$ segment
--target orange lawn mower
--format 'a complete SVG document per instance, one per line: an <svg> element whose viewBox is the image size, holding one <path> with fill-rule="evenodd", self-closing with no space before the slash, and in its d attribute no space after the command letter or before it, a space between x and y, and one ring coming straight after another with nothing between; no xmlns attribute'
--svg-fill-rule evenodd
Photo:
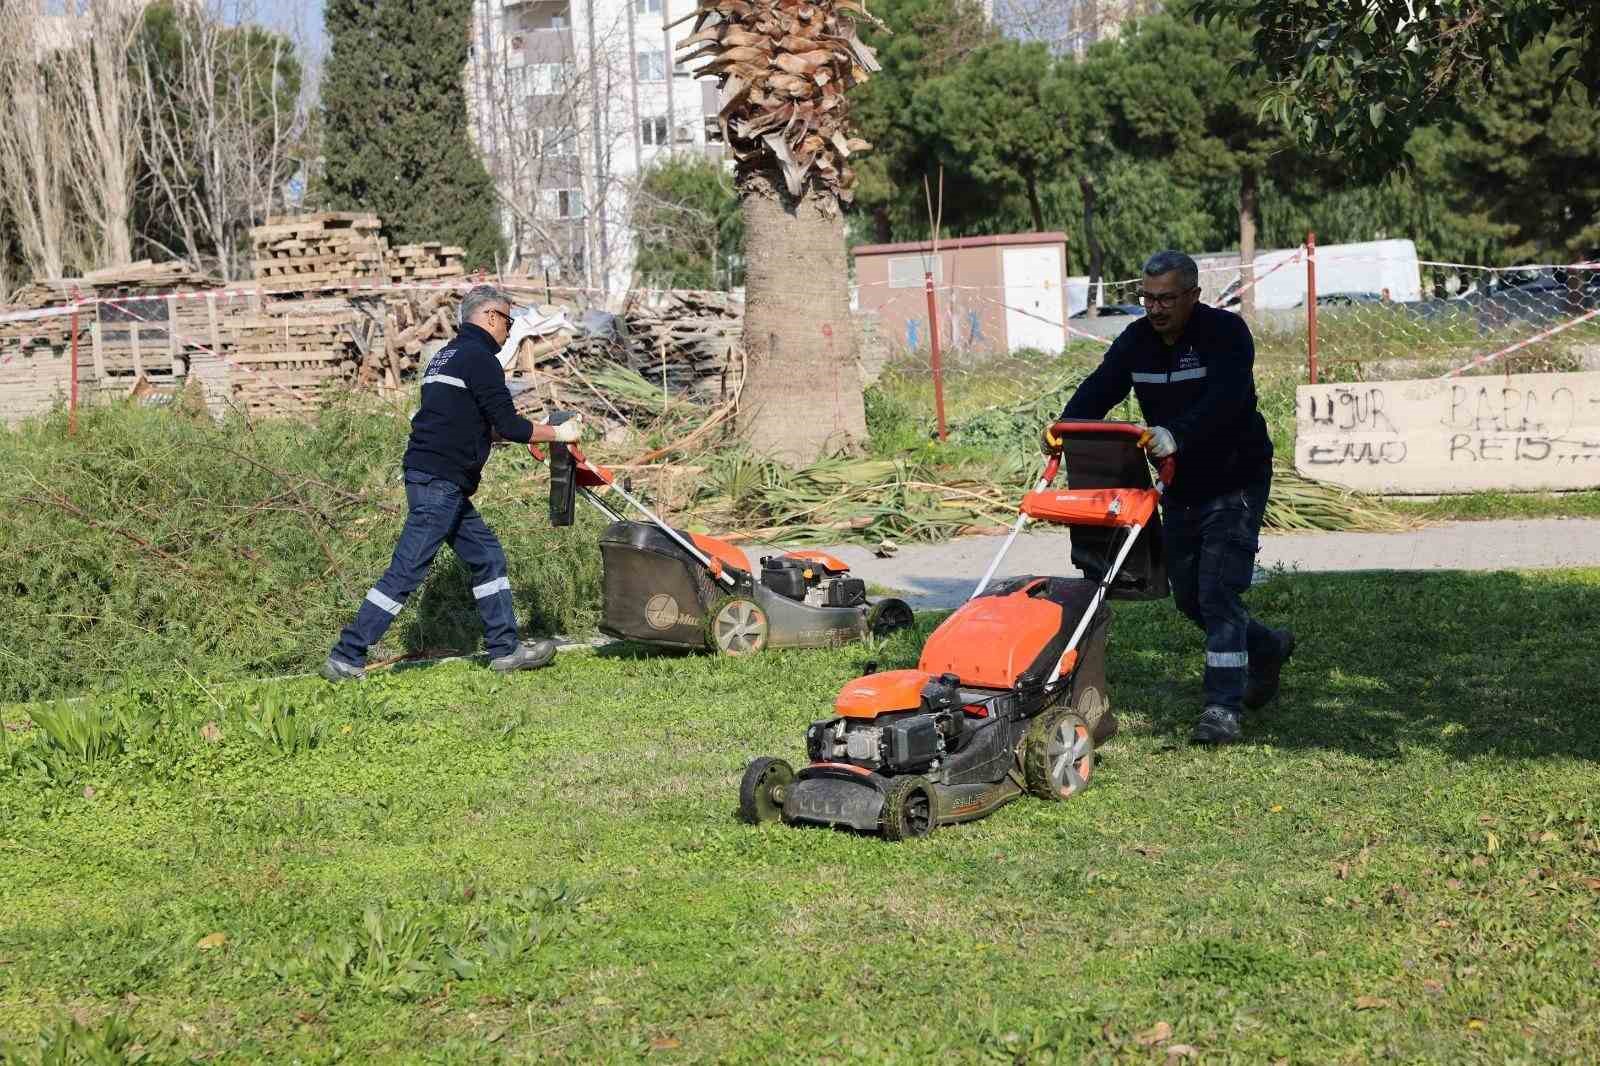
<svg viewBox="0 0 1600 1066"><path fill-rule="evenodd" d="M674 529L614 477L613 472L589 460L576 445L551 445L551 524L571 525L575 493L579 493L611 522L601 534L603 610L599 628L605 635L662 647L709 651L730 656L753 654L767 648L815 648L837 646L871 635L883 636L913 624L911 608L900 599L868 600L864 581L850 576L847 564L821 551L787 551L760 558L755 567L743 549L723 539ZM609 491L629 503L646 521L628 520L602 497ZM549 421L557 425L571 416L557 411ZM536 448L529 447L536 458L545 458Z"/></svg>
<svg viewBox="0 0 1600 1066"><path fill-rule="evenodd" d="M812 724L805 733L808 763L797 772L782 758L758 757L749 763L740 785L739 812L743 821L851 827L895 840L925 836L938 826L982 818L1026 791L1044 800L1065 801L1089 784L1097 747L1117 729L1105 695L1105 655L1110 616L1107 599L1155 599L1168 595L1157 504L1175 474L1172 457L1160 461L1154 484L1142 449L1142 427L1123 422L1063 421L1051 426L1062 452L1050 457L1034 490L1024 496L1015 525L968 601L932 631L916 668L870 673L846 684L835 701L835 716ZM990 583L1017 535L1032 520L1070 527L1073 562L1084 577L1021 576ZM1067 490L1050 488L1063 462L1067 471Z"/></svg>

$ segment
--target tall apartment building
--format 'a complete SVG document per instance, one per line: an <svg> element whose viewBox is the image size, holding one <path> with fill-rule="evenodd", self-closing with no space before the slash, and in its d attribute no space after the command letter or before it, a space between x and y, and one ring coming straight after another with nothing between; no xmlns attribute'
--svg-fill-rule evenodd
<svg viewBox="0 0 1600 1066"><path fill-rule="evenodd" d="M992 18L1006 34L1019 38L1045 42L1057 53L1081 56L1091 45L1101 40L1115 38L1122 24L1132 18L1155 14L1163 7L1161 0L987 0L992 6Z"/></svg>
<svg viewBox="0 0 1600 1066"><path fill-rule="evenodd" d="M559 283L620 292L630 284L636 242L632 220L639 176L656 160L670 153L693 152L721 161L725 153L715 121L715 80L697 80L689 69L672 61L676 44L693 31L693 19L668 30L667 24L693 10L693 0L476 0L466 81L472 129L499 192L513 269L546 272Z"/></svg>

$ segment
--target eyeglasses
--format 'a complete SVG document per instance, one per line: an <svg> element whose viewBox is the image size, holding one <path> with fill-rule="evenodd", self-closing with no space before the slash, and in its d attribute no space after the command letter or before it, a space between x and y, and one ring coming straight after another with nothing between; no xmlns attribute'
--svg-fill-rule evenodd
<svg viewBox="0 0 1600 1066"><path fill-rule="evenodd" d="M1199 291L1197 287L1178 292L1154 293L1142 290L1136 291L1135 295L1144 305L1165 308L1172 308L1181 297Z"/></svg>
<svg viewBox="0 0 1600 1066"><path fill-rule="evenodd" d="M505 312L494 309L488 309L487 313L498 315L503 318L508 326L512 323L512 319L510 315Z"/></svg>

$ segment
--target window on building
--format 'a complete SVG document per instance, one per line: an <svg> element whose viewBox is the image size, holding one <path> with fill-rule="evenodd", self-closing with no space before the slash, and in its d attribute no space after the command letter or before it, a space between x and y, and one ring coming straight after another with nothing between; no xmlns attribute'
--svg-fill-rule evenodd
<svg viewBox="0 0 1600 1066"><path fill-rule="evenodd" d="M550 96L559 95L571 82L572 72L570 65L559 63L533 63L525 66L527 91L530 96Z"/></svg>
<svg viewBox="0 0 1600 1066"><path fill-rule="evenodd" d="M660 14L661 10L661 0L636 0L636 13L643 15Z"/></svg>
<svg viewBox="0 0 1600 1066"><path fill-rule="evenodd" d="M645 117L641 122L641 142L646 145L659 146L667 143L667 121L665 117Z"/></svg>
<svg viewBox="0 0 1600 1066"><path fill-rule="evenodd" d="M556 218L573 219L582 218L584 214L582 193L581 189L562 189L556 191L555 203L556 207Z"/></svg>
<svg viewBox="0 0 1600 1066"><path fill-rule="evenodd" d="M544 127L539 132L539 152L542 157L570 157L577 155L577 143L575 134L570 127Z"/></svg>
<svg viewBox="0 0 1600 1066"><path fill-rule="evenodd" d="M637 53L637 77L640 82L657 82L664 81L666 77L665 53L661 51L648 51Z"/></svg>

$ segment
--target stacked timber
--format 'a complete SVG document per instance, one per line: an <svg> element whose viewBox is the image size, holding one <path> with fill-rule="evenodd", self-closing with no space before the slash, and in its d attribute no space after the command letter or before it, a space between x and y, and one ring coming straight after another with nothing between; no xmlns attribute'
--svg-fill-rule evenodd
<svg viewBox="0 0 1600 1066"><path fill-rule="evenodd" d="M720 394L726 386L728 368L742 331L743 302L730 293L675 290L635 297L624 306L621 317L625 328L622 336L582 338L574 343L574 351L624 364L655 384L665 381L669 391L707 398Z"/></svg>
<svg viewBox="0 0 1600 1066"><path fill-rule="evenodd" d="M85 402L101 389L120 394L142 376L153 382L169 384L188 371L194 347L205 344L208 336L207 301L195 295L221 285L182 261L158 263L146 260L92 272L81 277L32 281L14 294L10 311L35 312L85 302L75 319L71 313L0 323L0 421L13 421L43 410L70 393L74 324L76 328L79 392Z"/></svg>
<svg viewBox="0 0 1600 1066"><path fill-rule="evenodd" d="M270 301L228 317L226 328L232 404L253 416L308 417L338 395L349 390L363 361L363 352L371 350L377 338L371 316L343 297Z"/></svg>
<svg viewBox="0 0 1600 1066"><path fill-rule="evenodd" d="M465 250L460 247L443 245L437 241L406 245L387 249L385 257L385 266L388 279L394 283L409 281L435 281L465 276L464 258Z"/></svg>
<svg viewBox="0 0 1600 1066"><path fill-rule="evenodd" d="M304 292L347 288L355 284L387 281L386 243L379 233L381 222L373 213L325 212L305 215L269 217L265 224L251 229L254 252L253 270L262 290L271 293Z"/></svg>

